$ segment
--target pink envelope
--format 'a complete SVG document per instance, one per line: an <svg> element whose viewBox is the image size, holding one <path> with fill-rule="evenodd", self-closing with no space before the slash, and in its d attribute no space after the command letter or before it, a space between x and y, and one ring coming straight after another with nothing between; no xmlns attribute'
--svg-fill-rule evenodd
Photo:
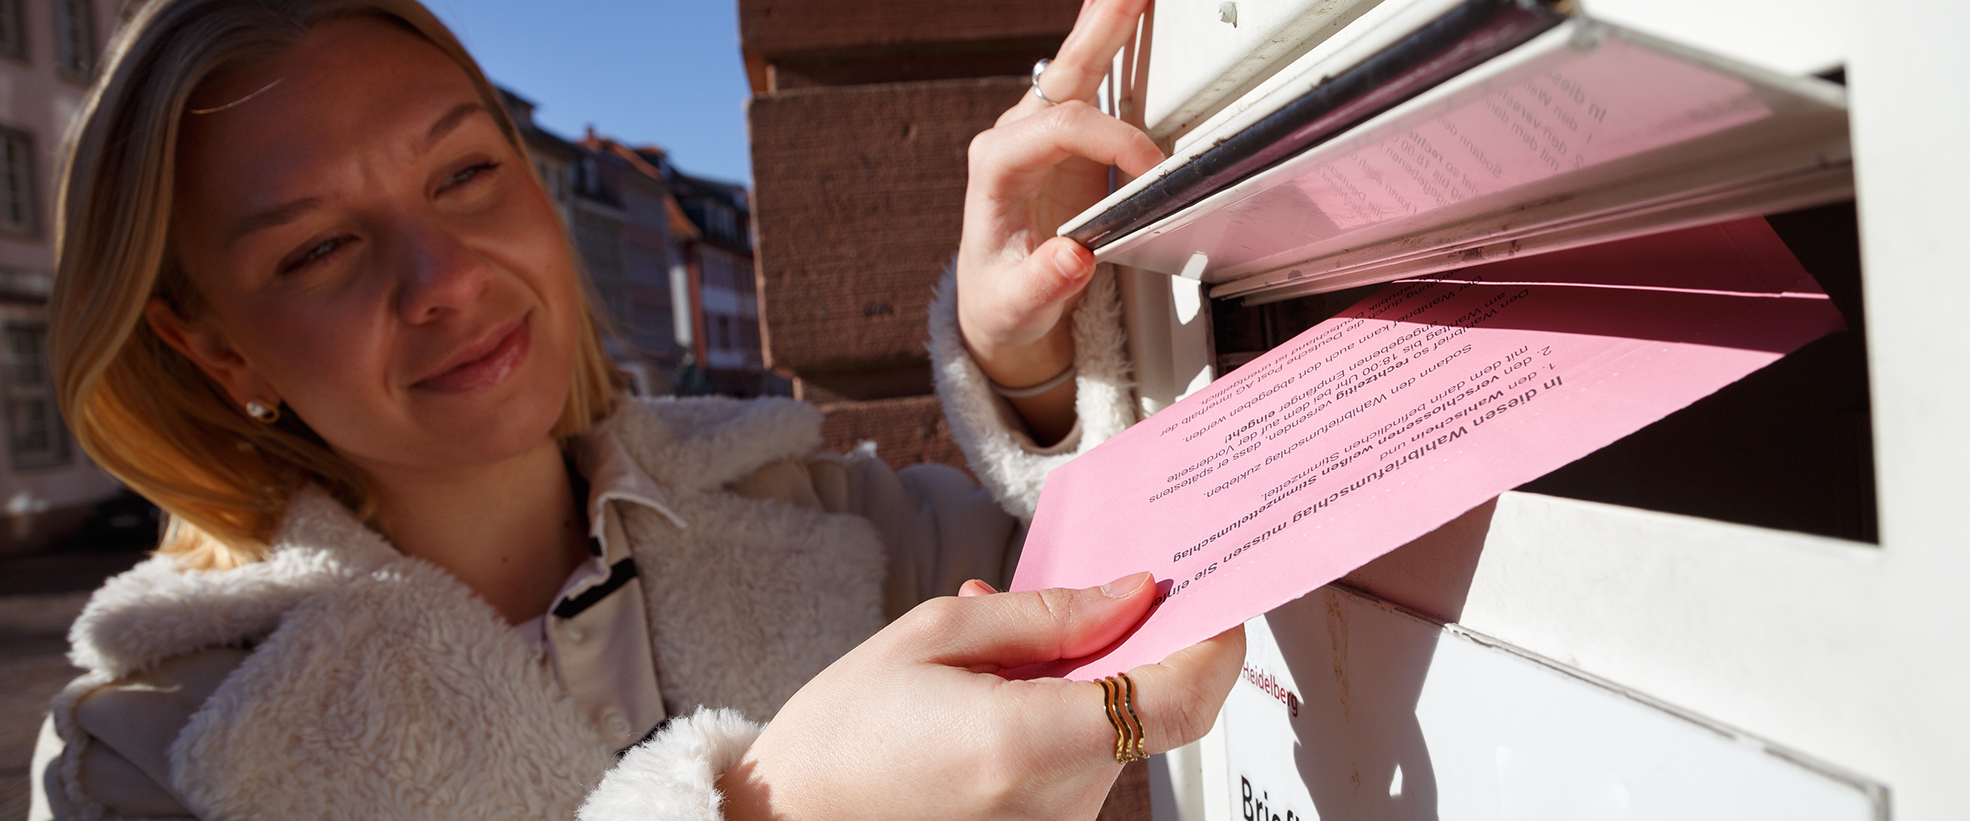
<svg viewBox="0 0 1970 821"><path fill-rule="evenodd" d="M1050 473L1011 589L1096 586L1132 571L1151 570L1161 582L1159 604L1137 629L1095 656L1015 672L1091 680L1153 662L1326 584L1503 492L1597 450L1843 326L1838 312L1763 219L1753 218L1487 265L1389 285L1350 309L1282 345Z"/></svg>

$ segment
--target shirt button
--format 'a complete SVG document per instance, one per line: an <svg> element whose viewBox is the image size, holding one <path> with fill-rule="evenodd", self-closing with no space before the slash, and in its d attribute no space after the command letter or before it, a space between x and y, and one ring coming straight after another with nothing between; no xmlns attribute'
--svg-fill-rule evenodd
<svg viewBox="0 0 1970 821"><path fill-rule="evenodd" d="M584 631L572 623L564 623L564 628L563 632L568 641L578 643L582 641L585 635Z"/></svg>
<svg viewBox="0 0 1970 821"><path fill-rule="evenodd" d="M632 732L629 722L622 714L611 711L606 717L604 723L607 731L620 739L628 739Z"/></svg>

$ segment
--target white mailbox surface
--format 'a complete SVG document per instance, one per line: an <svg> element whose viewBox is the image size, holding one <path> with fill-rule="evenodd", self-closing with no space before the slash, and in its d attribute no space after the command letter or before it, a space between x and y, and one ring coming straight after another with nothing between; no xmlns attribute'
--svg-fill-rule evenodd
<svg viewBox="0 0 1970 821"><path fill-rule="evenodd" d="M1793 821L1872 821L1885 813L1880 789L1724 728L1667 710L1635 695L1331 585L1248 623L1246 669L1222 713L1229 806L1206 817L1258 821L1305 821L1309 819L1674 819L1789 819Z"/></svg>
<svg viewBox="0 0 1970 821"><path fill-rule="evenodd" d="M1377 0L1162 0L1154 5L1144 49L1154 55L1146 64L1140 94L1144 105L1141 113L1147 130L1160 139L1185 130L1257 84L1277 68L1321 42L1377 5ZM1146 44L1163 44L1160 50Z"/></svg>
<svg viewBox="0 0 1970 821"><path fill-rule="evenodd" d="M1315 727L1302 703L1302 721L1269 738L1255 736L1248 709L1277 703L1248 683L1234 689L1230 715L1206 741L1167 755L1156 817L1220 821L1241 816L1238 767L1278 766L1279 786L1258 785L1272 817L1465 818L1503 811L1498 746L1514 750L1505 772L1537 760L1516 734L1525 718L1469 715L1512 707L1534 716L1559 708L1530 697L1464 711L1465 733L1449 733L1440 722L1453 685L1488 699L1483 676L1452 681L1452 653L1492 653L1572 686L1600 686L1469 638L1487 635L1617 687L1604 692L1647 694L1632 704L1663 722L1741 728L1744 734L1707 730L1752 758L1825 761L1887 788L1898 821L1961 821L1970 815L1970 698L1970 635L1959 616L1970 572L1962 509L1970 493L1970 440L1962 431L1970 396L1970 337L1951 311L1970 302L1961 241L1970 216L1970 164L1953 161L1970 126L1970 108L1956 103L1970 86L1970 2L1924 0L1887 7L1770 0L1587 0L1589 14L1791 75L1845 65L1849 91L1865 302L1879 542L1866 544L1519 492L1351 576L1351 583L1460 627L1419 622L1423 639L1370 651L1369 624L1398 623L1369 613L1330 634L1318 593L1300 631L1328 663L1286 668L1306 685L1317 674L1349 685L1341 729ZM1171 300L1172 286L1195 292L1195 282L1125 268L1120 271L1132 354L1146 411L1208 383L1211 311ZM1313 754L1329 755L1346 784L1318 780L1285 799ZM1649 817L1642 786L1672 783L1681 769L1627 782L1633 818ZM1392 800L1394 748L1428 753L1404 762L1399 802ZM1802 784L1818 778L1833 796L1844 780L1802 764ZM1630 741L1603 726L1586 740L1609 745ZM1264 651L1263 619L1252 632L1255 661ZM1339 598L1341 614L1380 606ZM1496 739L1474 728L1477 718L1498 721ZM1814 818L1856 806L1830 799ZM1706 769L1689 789L1721 783ZM1379 731L1411 733L1381 745ZM1405 681L1414 691L1374 695ZM1371 724L1389 715L1412 723Z"/></svg>

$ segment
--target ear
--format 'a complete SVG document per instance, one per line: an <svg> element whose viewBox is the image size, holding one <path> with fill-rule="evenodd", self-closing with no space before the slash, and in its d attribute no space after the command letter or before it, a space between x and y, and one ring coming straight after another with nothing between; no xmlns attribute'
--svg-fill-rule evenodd
<svg viewBox="0 0 1970 821"><path fill-rule="evenodd" d="M236 408L243 407L250 399L279 404L280 395L232 345L223 332L208 322L195 322L184 319L161 298L151 297L145 306L144 317L151 330L167 344L198 366L209 378L227 394Z"/></svg>

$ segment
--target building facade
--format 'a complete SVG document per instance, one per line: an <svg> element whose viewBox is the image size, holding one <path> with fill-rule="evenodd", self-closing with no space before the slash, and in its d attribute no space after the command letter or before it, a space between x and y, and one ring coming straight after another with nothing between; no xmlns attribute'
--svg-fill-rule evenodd
<svg viewBox="0 0 1970 821"><path fill-rule="evenodd" d="M640 159L591 132L575 144L581 153L571 167L570 233L590 278L598 310L607 327L606 343L614 360L631 376L633 391L646 394L673 394L680 360L674 329L674 313L669 302L670 270L675 254L667 186L661 177L648 173Z"/></svg>
<svg viewBox="0 0 1970 821"><path fill-rule="evenodd" d="M693 307L691 350L694 360L692 391L742 396L791 393L791 382L766 370L758 285L751 239L749 197L743 186L690 176L670 167L673 196L688 225L687 232L680 232L681 282L689 289Z"/></svg>
<svg viewBox="0 0 1970 821"><path fill-rule="evenodd" d="M606 344L615 363L632 377L632 391L645 395L714 393L737 396L790 393L790 383L766 370L753 262L748 191L741 185L691 176L676 167L661 147L630 146L590 131L572 142L541 128L533 119L533 102L503 89L505 101L531 153L536 170L557 207L590 280L598 312L606 320Z"/></svg>
<svg viewBox="0 0 1970 821"><path fill-rule="evenodd" d="M120 486L82 453L62 425L47 355L47 301L53 267L54 194L61 141L95 73L100 52L121 17L117 0L0 0L0 392L5 399L5 452L0 458L0 552L36 548L69 529L99 503L117 494Z"/></svg>

